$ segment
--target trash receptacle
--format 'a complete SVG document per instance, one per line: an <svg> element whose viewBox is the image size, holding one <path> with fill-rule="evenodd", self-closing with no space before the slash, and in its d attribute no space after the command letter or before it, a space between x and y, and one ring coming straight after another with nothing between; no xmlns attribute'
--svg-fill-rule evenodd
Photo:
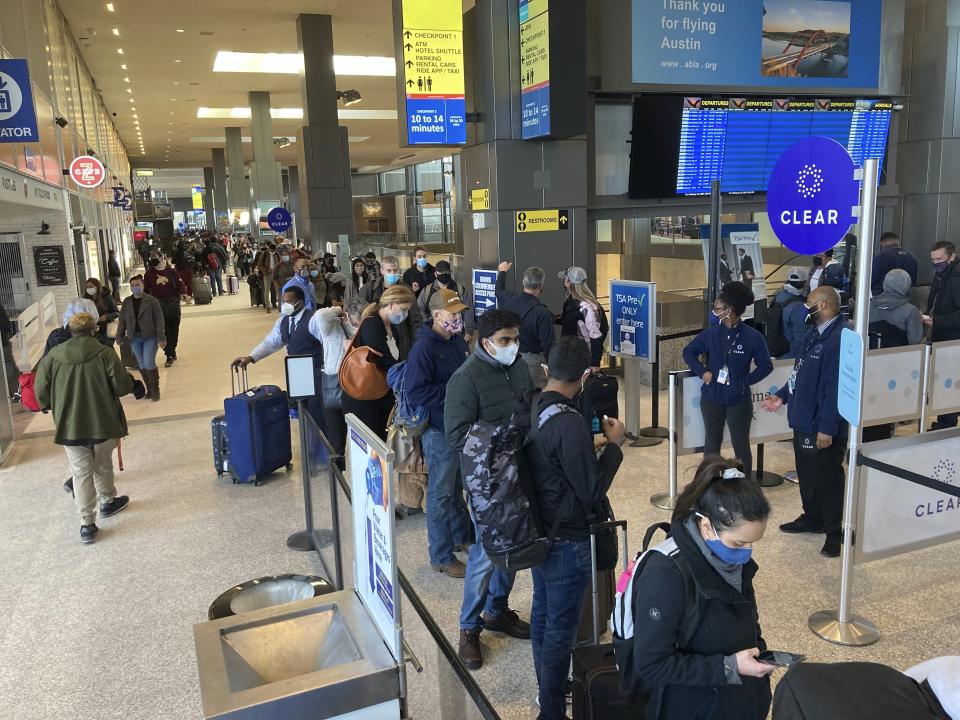
<svg viewBox="0 0 960 720"><path fill-rule="evenodd" d="M214 620L283 604L312 598L336 591L334 587L326 580L318 576L286 574L274 576L267 576L247 581L228 590L215 599L208 609L208 620Z"/></svg>

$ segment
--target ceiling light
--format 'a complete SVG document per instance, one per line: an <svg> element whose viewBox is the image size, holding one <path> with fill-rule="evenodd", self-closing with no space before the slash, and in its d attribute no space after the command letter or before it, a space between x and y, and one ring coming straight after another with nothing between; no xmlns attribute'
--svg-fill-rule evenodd
<svg viewBox="0 0 960 720"><path fill-rule="evenodd" d="M174 62L177 63L181 63L181 60L179 59L175 59Z"/></svg>
<svg viewBox="0 0 960 720"><path fill-rule="evenodd" d="M122 70L127 70L127 65L125 64L121 64L121 66L120 66Z"/></svg>
<svg viewBox="0 0 960 720"><path fill-rule="evenodd" d="M301 53L255 53L218 51L213 68L214 72L267 73L299 74L303 68L303 59ZM376 76L391 77L396 75L395 58L380 56L362 56L334 55L334 70L336 75L345 76Z"/></svg>
<svg viewBox="0 0 960 720"><path fill-rule="evenodd" d="M124 77L124 82L129 83L131 82L129 78L130 77Z"/></svg>
<svg viewBox="0 0 960 720"><path fill-rule="evenodd" d="M133 98L131 98L128 100L132 103L135 102Z"/></svg>
<svg viewBox="0 0 960 720"><path fill-rule="evenodd" d="M174 115L175 114L174 111L170 111L169 113L170 115Z"/></svg>
<svg viewBox="0 0 960 720"><path fill-rule="evenodd" d="M169 98L170 101L174 101L177 99L175 98Z"/></svg>
<svg viewBox="0 0 960 720"><path fill-rule="evenodd" d="M112 30L113 35L118 36L120 35L120 32L118 27L114 27Z"/></svg>
<svg viewBox="0 0 960 720"><path fill-rule="evenodd" d="M172 85L179 85L179 81L173 81Z"/></svg>
<svg viewBox="0 0 960 720"><path fill-rule="evenodd" d="M115 10L114 5L112 2L108 2L107 4L106 2L106 10L109 12L114 12Z"/></svg>
<svg viewBox="0 0 960 720"><path fill-rule="evenodd" d="M128 93L132 93L132 89L130 88L126 88L126 90Z"/></svg>
<svg viewBox="0 0 960 720"><path fill-rule="evenodd" d="M177 28L176 31L178 33L184 33L185 31L185 30L181 28Z"/></svg>
<svg viewBox="0 0 960 720"><path fill-rule="evenodd" d="M135 119L139 118L137 117L139 116L135 113L131 116Z"/></svg>
<svg viewBox="0 0 960 720"><path fill-rule="evenodd" d="M242 119L249 118L251 114L249 107L219 108L199 107L195 116L199 119ZM366 120L397 120L397 110L366 110L338 109L338 118L343 119ZM303 108L271 108L271 118L276 119L303 119Z"/></svg>
<svg viewBox="0 0 960 720"><path fill-rule="evenodd" d="M123 55L124 53L123 49L122 47L118 47L116 51L117 53Z"/></svg>

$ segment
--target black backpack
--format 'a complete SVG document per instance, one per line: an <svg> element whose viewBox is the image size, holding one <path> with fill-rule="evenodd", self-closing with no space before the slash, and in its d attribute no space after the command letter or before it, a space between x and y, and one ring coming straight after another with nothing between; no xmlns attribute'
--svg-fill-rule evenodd
<svg viewBox="0 0 960 720"><path fill-rule="evenodd" d="M868 328L870 349L886 348L907 346L909 344L907 334L905 330L892 324L886 320L877 320L869 324Z"/></svg>
<svg viewBox="0 0 960 720"><path fill-rule="evenodd" d="M786 354L790 351L790 344L785 335L783 319L783 312L788 306L797 302L803 302L803 298L798 296L792 296L783 303L772 302L768 307L765 319L765 338L769 352L774 357L779 357Z"/></svg>
<svg viewBox="0 0 960 720"><path fill-rule="evenodd" d="M590 432L595 434L601 432L603 415L613 418L619 418L618 392L619 388L617 377L601 373L591 374L584 382L582 390L575 398L581 413L590 427Z"/></svg>

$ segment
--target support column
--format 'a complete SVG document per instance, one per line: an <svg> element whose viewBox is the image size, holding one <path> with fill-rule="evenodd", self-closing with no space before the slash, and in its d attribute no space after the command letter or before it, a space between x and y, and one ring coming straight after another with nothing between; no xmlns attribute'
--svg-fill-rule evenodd
<svg viewBox="0 0 960 720"><path fill-rule="evenodd" d="M228 198L226 163L225 152L224 148L213 148L211 151L213 174L213 205L215 216L219 226L219 218L228 216L230 208Z"/></svg>
<svg viewBox="0 0 960 720"><path fill-rule="evenodd" d="M304 110L304 126L299 134L299 166L300 231L308 246L315 252L324 248L326 242L338 242L338 235L351 235L354 231L352 208L351 174L347 128L338 125L336 86L333 64L332 18L328 15L303 14L297 17L298 46L305 62L301 77L301 93Z"/></svg>
<svg viewBox="0 0 960 720"><path fill-rule="evenodd" d="M517 2L509 0L477 0L475 7L463 16L467 73L467 113L477 113L480 119L468 133L468 146L461 151L463 212L464 268L495 268L499 260L512 261L515 267L508 277L508 289L521 292L523 270L534 265L544 268L547 279L541 300L558 313L566 293L556 274L574 264L586 269L589 284L596 290L596 243L587 227L587 151L585 139L521 141L520 94L520 32ZM539 209L561 209L569 211L567 229L538 232L517 232L517 211ZM473 214L468 204L471 189L489 189L490 211ZM571 65L586 68L586 53L573 46L568 59Z"/></svg>
<svg viewBox="0 0 960 720"><path fill-rule="evenodd" d="M214 206L214 188L215 184L214 175L214 169L211 165L203 168L204 182L204 204L207 229L209 230L216 229L216 220Z"/></svg>
<svg viewBox="0 0 960 720"><path fill-rule="evenodd" d="M960 94L957 90L958 73L957 58L960 35L960 0L914 0L906 3L903 63L903 93L906 98L906 110L899 119L900 137L894 174L903 197L900 217L895 220L893 229L901 235L903 246L921 260L919 270L919 284L931 283L933 273L931 265L923 261L935 241L955 240L960 232L960 142L960 130L955 120L960 112Z"/></svg>
<svg viewBox="0 0 960 720"><path fill-rule="evenodd" d="M289 166L287 169L287 180L288 184L287 197L287 206L292 215L294 235L298 240L304 237L305 231L301 214L300 197L300 189L299 170L298 166Z"/></svg>
<svg viewBox="0 0 960 720"><path fill-rule="evenodd" d="M227 183L229 211L248 209L250 205L250 193L245 170L242 143L241 128L237 127L225 127L226 146L225 150L229 178Z"/></svg>
<svg viewBox="0 0 960 720"><path fill-rule="evenodd" d="M280 204L282 196L281 181L275 155L272 131L272 120L270 112L270 92L253 91L248 94L251 113L251 135L253 151L253 165L251 175L253 189L254 207L261 208L269 204L269 209Z"/></svg>

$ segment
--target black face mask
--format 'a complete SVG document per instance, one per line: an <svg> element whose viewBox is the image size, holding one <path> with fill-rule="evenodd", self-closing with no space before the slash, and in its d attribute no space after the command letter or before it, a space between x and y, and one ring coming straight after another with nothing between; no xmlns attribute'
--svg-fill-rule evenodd
<svg viewBox="0 0 960 720"><path fill-rule="evenodd" d="M821 267L823 263L823 259L819 257L815 257L814 259L813 257L813 265L817 267Z"/></svg>
<svg viewBox="0 0 960 720"><path fill-rule="evenodd" d="M805 319L805 324L810 325L816 324L815 317L820 311L820 309L816 307L812 307L807 309L807 313Z"/></svg>
<svg viewBox="0 0 960 720"><path fill-rule="evenodd" d="M436 276L437 281L444 285L449 285L452 279L451 273L438 273Z"/></svg>
<svg viewBox="0 0 960 720"><path fill-rule="evenodd" d="M149 264L150 266L155 267L159 265L161 261L157 258L153 258L149 260Z"/></svg>

